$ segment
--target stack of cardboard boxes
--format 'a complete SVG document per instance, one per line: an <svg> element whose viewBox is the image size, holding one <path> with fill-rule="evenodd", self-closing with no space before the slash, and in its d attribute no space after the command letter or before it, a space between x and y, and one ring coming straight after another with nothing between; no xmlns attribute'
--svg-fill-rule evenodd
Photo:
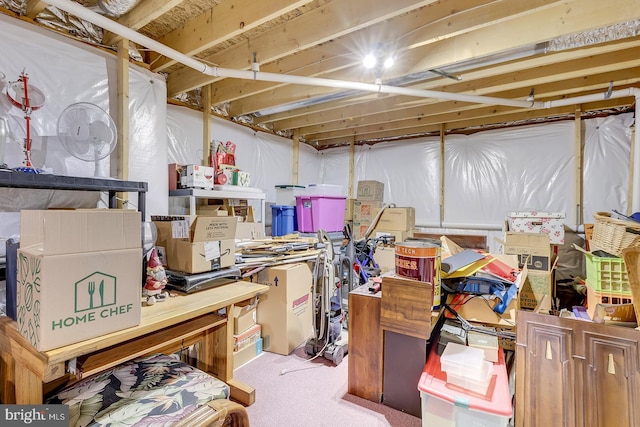
<svg viewBox="0 0 640 427"><path fill-rule="evenodd" d="M363 238L367 230L375 219L379 212L384 206L383 200L384 194L384 184L377 181L359 181L357 188L357 199L353 201L353 209L352 213L353 221L353 234L355 239L359 239ZM401 242L413 236L413 230L415 227L415 209L412 207L386 207L369 237L378 237L382 235L390 235L394 237L396 242Z"/></svg>
<svg viewBox="0 0 640 427"><path fill-rule="evenodd" d="M247 278L247 280L270 286L269 292L260 296L256 312L256 321L261 325L264 350L284 355L289 354L313 335L313 320L314 310L312 292L312 280L311 269L307 263L300 262L269 267Z"/></svg>
<svg viewBox="0 0 640 427"><path fill-rule="evenodd" d="M252 299L235 305L232 313L234 330L233 334L234 342L233 358L234 364L234 370L250 361L262 353L262 327L257 321L257 299Z"/></svg>
<svg viewBox="0 0 640 427"><path fill-rule="evenodd" d="M553 302L555 295L555 271L557 264L557 245L564 244L564 213L523 211L509 213L505 228L504 254L518 255L519 263L527 267L527 277L519 292L519 309L532 310L537 309L543 312L547 312L555 308Z"/></svg>

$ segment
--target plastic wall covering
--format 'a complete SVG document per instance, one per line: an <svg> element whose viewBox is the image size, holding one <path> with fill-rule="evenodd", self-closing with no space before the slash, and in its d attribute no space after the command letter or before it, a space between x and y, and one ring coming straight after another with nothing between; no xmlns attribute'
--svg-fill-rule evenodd
<svg viewBox="0 0 640 427"><path fill-rule="evenodd" d="M45 96L44 105L31 113L32 156L34 165L56 174L76 176L94 176L95 164L77 159L67 152L57 136L57 119L68 105L78 102L89 102L97 105L114 116L117 95L116 60L114 56L83 44L4 15L0 16L0 70L6 77L0 84L16 81L23 71L28 75L30 85L39 89ZM129 180L149 182L149 190L146 199L147 213L166 214L167 175L165 162L153 160L166 157L166 85L163 78L138 67L130 66L129 155ZM94 207L106 206L97 193L84 192L6 189L0 189L0 208L5 216L16 215L20 208L41 209L52 207ZM3 89L0 99L0 116L7 120L10 132L4 160L10 168L22 166L24 159L23 146L26 133L26 124L23 111L9 102ZM0 226L0 237L4 238L18 234L17 221L3 219ZM137 207L137 194L130 194L131 208ZM4 254L4 245L0 241L0 254ZM117 174L114 168L111 175Z"/></svg>
<svg viewBox="0 0 640 427"><path fill-rule="evenodd" d="M481 132L471 135L450 135L445 139L444 217L440 220L440 138L424 138L354 147L354 177L352 197L356 196L358 180L376 180L385 183L385 203L416 207L416 225L427 230L449 230L464 229L466 234L483 230L489 236L488 241L493 248L493 237L499 237L507 214L515 210L542 210L565 213L567 225L575 229L577 222L575 135L574 122L568 121ZM626 211L627 205L632 115L623 115L583 120L584 162L583 222L592 222L594 211L615 209ZM267 201L275 200L274 185L290 183L291 174L292 144L286 139L261 133L232 139L238 146L237 164L259 178L256 185L267 191ZM319 151L300 143L299 184L321 183L343 185L344 195L348 195L349 163L349 147L343 147ZM182 132L192 132L193 147L199 147L201 138L200 113L181 107L170 107L169 124L176 108L193 117L194 123L187 126L182 118L176 122L185 124ZM220 120L214 128L219 135L241 135L230 133L236 124ZM177 141L170 141L170 146L187 146ZM245 146L253 148L242 155Z"/></svg>
<svg viewBox="0 0 640 427"><path fill-rule="evenodd" d="M498 233L509 210L534 209L566 212L566 225L575 226L577 219L574 125L571 121L446 137L445 147L444 217L440 219L440 142L438 138L415 139L355 147L353 197L359 180L378 180L385 183L385 201L400 206L415 206L418 227L463 228ZM15 81L24 69L32 83L46 94L44 106L32 113L33 158L36 166L50 168L54 173L81 176L93 176L93 165L81 161L66 153L56 135L57 117L67 105L80 101L93 102L108 111L115 110L116 90L115 58L102 52L0 14L0 71L6 75L6 81ZM187 108L166 105L166 85L162 77L132 65L130 75L129 180L148 181L147 214L168 214L167 162L200 163L202 155L202 114ZM595 211L626 210L629 190L632 114L583 120L584 128L584 222L591 222ZM251 174L253 185L267 191L267 201L275 202L275 185L292 183L293 145L289 139L255 131L222 119L212 118L213 139L237 143L236 165ZM305 144L299 144L299 184L325 183L342 185L346 196L349 188L349 147L318 151ZM1 237L15 236L15 210L22 207L77 206L95 204L95 200L85 201L79 193L55 192L55 200L43 193L3 189L1 203L4 226L0 232ZM8 121L11 134L4 159L11 167L20 166L23 160L22 143L26 131L22 110L8 103L5 96L0 96L0 115Z"/></svg>

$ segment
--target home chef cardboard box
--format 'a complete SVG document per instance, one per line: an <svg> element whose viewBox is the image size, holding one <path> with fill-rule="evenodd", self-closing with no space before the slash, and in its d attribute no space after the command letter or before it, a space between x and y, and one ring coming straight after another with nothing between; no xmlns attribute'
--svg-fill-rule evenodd
<svg viewBox="0 0 640 427"><path fill-rule="evenodd" d="M249 280L270 286L269 291L260 297L257 307L257 322L262 325L262 331L264 350L280 354L287 355L313 335L313 317L314 311L311 292L312 282L311 271L307 263L294 263L269 267L252 276Z"/></svg>
<svg viewBox="0 0 640 427"><path fill-rule="evenodd" d="M96 337L140 324L142 279L141 219L139 211L96 209L92 210L21 210L21 247L18 251L18 315L17 326L19 331L38 351L45 351Z"/></svg>
<svg viewBox="0 0 640 427"><path fill-rule="evenodd" d="M231 266L235 264L235 238L237 218L230 216L198 216L192 217L186 216L152 217L158 231L157 246L164 248L166 256L167 267L172 270L190 273L201 273Z"/></svg>
<svg viewBox="0 0 640 427"><path fill-rule="evenodd" d="M370 180L364 180L362 181L358 181L357 188L356 199L363 201L373 201L382 202L384 199L384 183L378 181Z"/></svg>

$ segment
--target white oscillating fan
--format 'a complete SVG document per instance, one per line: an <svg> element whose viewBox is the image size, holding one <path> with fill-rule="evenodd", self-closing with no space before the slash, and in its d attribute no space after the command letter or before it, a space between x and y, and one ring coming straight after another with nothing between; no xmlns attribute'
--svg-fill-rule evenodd
<svg viewBox="0 0 640 427"><path fill-rule="evenodd" d="M114 121L108 113L95 104L80 102L68 106L61 114L58 119L57 132L66 150L75 157L84 161L95 163L95 177L110 177L108 162L101 162L101 160L109 156L115 148L117 141L117 131ZM107 163L106 167L100 165Z"/></svg>

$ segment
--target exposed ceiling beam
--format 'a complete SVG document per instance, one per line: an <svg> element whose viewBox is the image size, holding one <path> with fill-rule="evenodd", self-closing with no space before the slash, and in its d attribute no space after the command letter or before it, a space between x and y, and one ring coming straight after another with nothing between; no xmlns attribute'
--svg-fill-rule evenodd
<svg viewBox="0 0 640 427"><path fill-rule="evenodd" d="M188 22L183 26L163 36L158 41L174 49L187 55L195 55L233 38L241 35L265 23L291 11L303 6L313 0L272 0L260 3L259 8L254 0L236 0L234 1L224 1ZM157 52L150 52L150 61L153 72L163 71L177 62L169 58L161 57Z"/></svg>
<svg viewBox="0 0 640 427"><path fill-rule="evenodd" d="M257 40L248 40L247 43L237 44L220 54L215 54L204 58L203 62L218 64L222 67L234 69L249 70L255 52L259 62L267 63L312 47L402 14L437 0L395 0L391 2L382 2L372 9L370 0L335 0L316 9L268 30ZM196 88L217 80L215 77L205 75L186 67L171 74L167 83L169 97Z"/></svg>

